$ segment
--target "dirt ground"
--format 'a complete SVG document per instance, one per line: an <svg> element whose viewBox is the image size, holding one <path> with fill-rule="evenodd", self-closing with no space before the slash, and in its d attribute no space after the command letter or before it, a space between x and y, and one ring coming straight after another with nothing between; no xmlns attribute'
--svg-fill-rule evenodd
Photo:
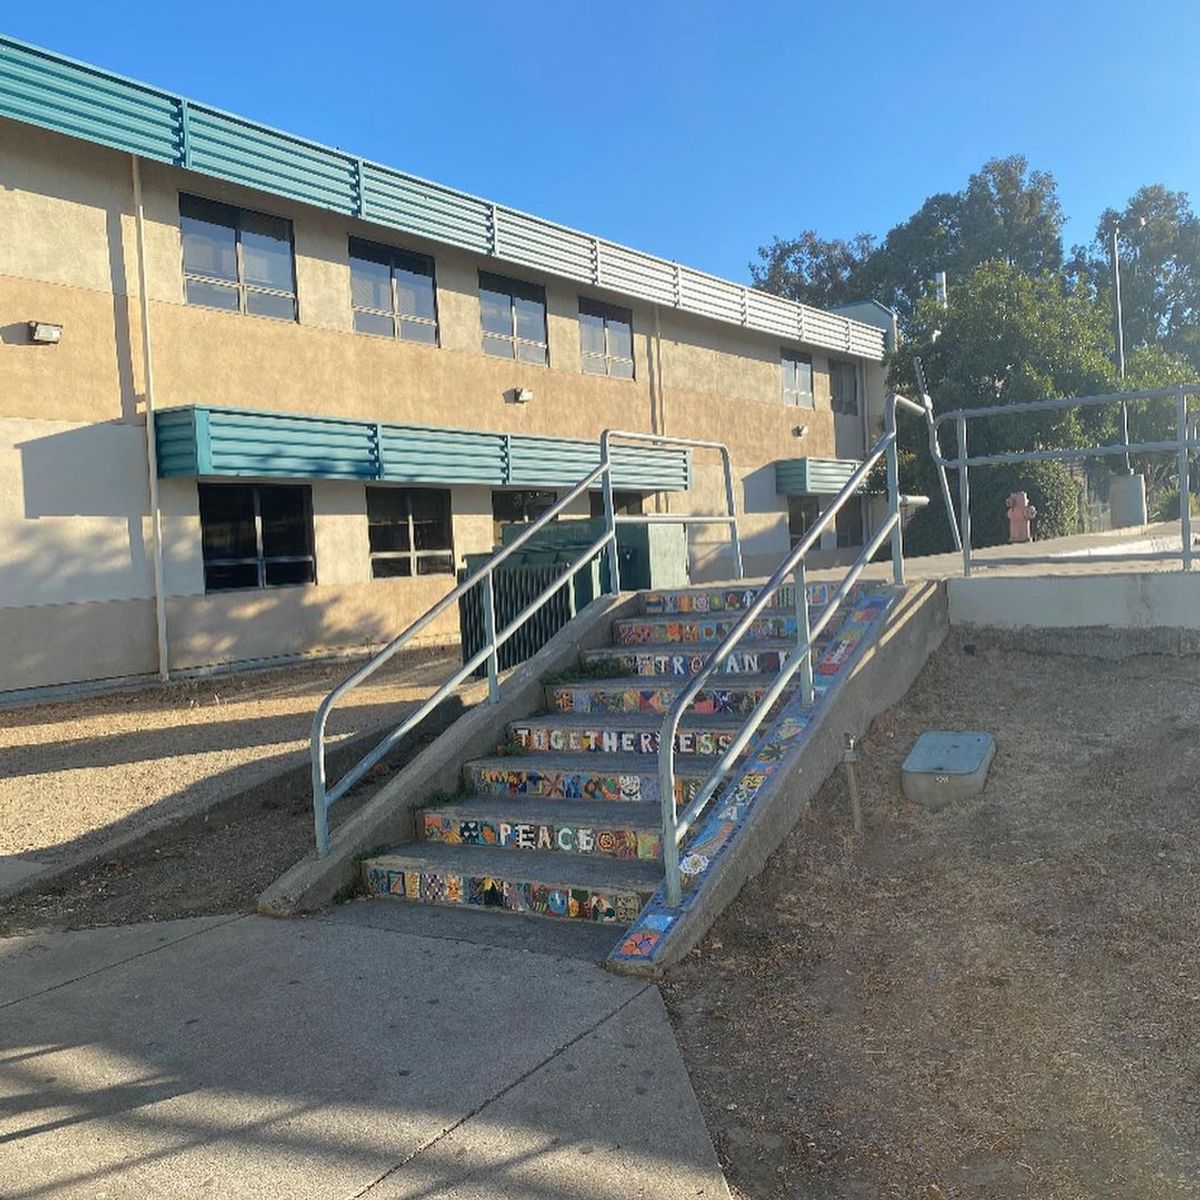
<svg viewBox="0 0 1200 1200"><path fill-rule="evenodd" d="M862 745L861 785L868 816L860 839L851 831L843 772L828 780L812 809L693 954L670 974L664 990L686 1061L735 1195L744 1198L1138 1200L1200 1196L1200 659L1147 656L1112 662L1000 650L985 637L951 635L902 704L877 719ZM999 749L984 796L934 814L915 809L899 791L899 767L919 732L932 728L990 730Z"/></svg>
<svg viewBox="0 0 1200 1200"><path fill-rule="evenodd" d="M313 711L323 696L359 664L346 660L216 677L31 707L0 710L0 855L16 855L49 864L75 861L114 839L142 831L160 817L182 815L242 793L305 759ZM436 648L404 653L348 697L330 717L331 746L375 728L440 683L458 661L456 649Z"/></svg>

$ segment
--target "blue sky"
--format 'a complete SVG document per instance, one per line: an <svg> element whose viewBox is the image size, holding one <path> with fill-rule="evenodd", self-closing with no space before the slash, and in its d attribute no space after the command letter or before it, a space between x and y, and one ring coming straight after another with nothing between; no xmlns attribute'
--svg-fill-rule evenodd
<svg viewBox="0 0 1200 1200"><path fill-rule="evenodd" d="M1091 238L1099 212L1151 181L1189 192L1200 207L1200 153L1194 79L1200 52L1200 4L1163 0L1130 5L1107 0L1012 0L1008 3L785 3L774 0L607 0L602 5L528 0L513 6L449 0L439 3L273 4L214 5L197 21L194 8L128 0L118 5L63 0L51 7L10 4L0 25L7 33L312 138L735 279L743 279L758 244L811 226L826 237L885 232L935 191L957 190L986 158L1018 152L1055 175L1068 218L1067 243Z"/></svg>

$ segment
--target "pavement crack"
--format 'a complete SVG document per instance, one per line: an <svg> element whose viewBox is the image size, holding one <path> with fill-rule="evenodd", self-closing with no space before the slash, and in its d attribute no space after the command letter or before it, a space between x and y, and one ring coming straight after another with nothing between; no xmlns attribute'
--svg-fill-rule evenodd
<svg viewBox="0 0 1200 1200"><path fill-rule="evenodd" d="M112 969L151 955L237 921L245 919L246 915L239 913L168 941L162 942L152 947L50 986L38 991L0 1003L0 1010L41 997ZM86 930L60 931L56 932L84 933Z"/></svg>
<svg viewBox="0 0 1200 1200"><path fill-rule="evenodd" d="M597 1030L649 991L654 990L655 984L646 984L587 1027L553 1050L541 1060L441 1131L437 1135L415 1149L360 1190L352 1193L348 1200L362 1200L389 1178L500 1100L574 1046Z"/></svg>

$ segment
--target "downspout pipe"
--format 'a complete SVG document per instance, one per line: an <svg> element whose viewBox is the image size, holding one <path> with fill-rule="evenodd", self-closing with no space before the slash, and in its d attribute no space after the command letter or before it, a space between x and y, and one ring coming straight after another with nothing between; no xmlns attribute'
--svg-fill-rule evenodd
<svg viewBox="0 0 1200 1200"><path fill-rule="evenodd" d="M151 328L147 276L144 208L139 156L131 155L132 179L136 235L137 269L141 330L145 408L146 451L151 529L151 544L159 679L164 682L169 680L169 648L165 600L161 513L155 428L155 400Z"/></svg>

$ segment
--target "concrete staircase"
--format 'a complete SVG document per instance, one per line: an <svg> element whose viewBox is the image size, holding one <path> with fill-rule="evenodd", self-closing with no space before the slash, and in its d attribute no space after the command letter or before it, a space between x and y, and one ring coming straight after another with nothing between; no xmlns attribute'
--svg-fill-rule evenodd
<svg viewBox="0 0 1200 1200"><path fill-rule="evenodd" d="M657 752L662 717L689 676L694 675L752 597L755 591L699 588L641 594L640 615L613 621L611 645L581 653L577 669L544 683L545 710L511 723L496 754L464 763L460 796L444 798L415 814L419 839L365 860L362 879L370 896L430 904L470 905L516 913L630 926L661 883L661 828ZM796 642L795 590L783 588L684 719L676 740L679 801L691 794L753 710ZM849 604L817 648L817 679L827 658L837 661L843 623L855 618ZM823 585L809 589L810 614L814 619L828 592Z"/></svg>

